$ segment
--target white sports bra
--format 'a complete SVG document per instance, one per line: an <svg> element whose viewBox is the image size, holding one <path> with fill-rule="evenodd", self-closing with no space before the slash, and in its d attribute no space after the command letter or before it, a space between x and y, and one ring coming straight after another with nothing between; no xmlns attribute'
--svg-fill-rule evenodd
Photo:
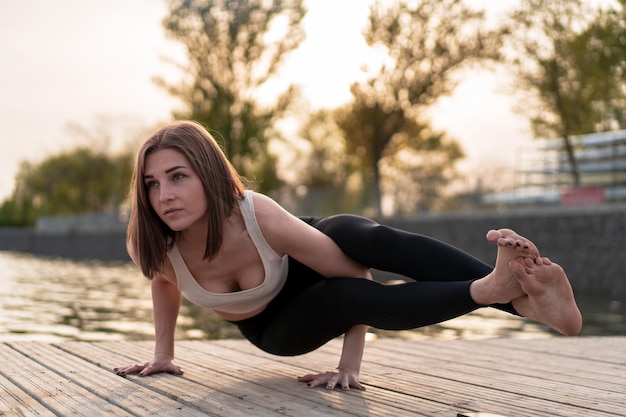
<svg viewBox="0 0 626 417"><path fill-rule="evenodd" d="M232 314L244 314L256 310L269 302L280 292L287 278L288 266L288 260L286 255L281 258L269 245L263 236L256 220L251 190L246 190L244 198L239 199L239 206L248 233L259 254L263 264L265 273L264 281L257 287L229 293L216 293L208 291L202 287L190 273L176 245L167 254L175 272L178 286L183 295L191 302L202 307L206 307Z"/></svg>

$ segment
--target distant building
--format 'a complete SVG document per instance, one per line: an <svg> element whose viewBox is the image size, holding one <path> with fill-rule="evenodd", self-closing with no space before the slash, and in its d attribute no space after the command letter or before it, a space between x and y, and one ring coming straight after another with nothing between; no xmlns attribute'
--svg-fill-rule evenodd
<svg viewBox="0 0 626 417"><path fill-rule="evenodd" d="M574 187L571 167L561 139L545 141L530 151L521 152L515 174L515 184L509 191L486 194L482 198L482 204L487 205L577 205L600 204L622 201L626 201L626 129L578 136L571 138L580 175L581 186Z"/></svg>
<svg viewBox="0 0 626 417"><path fill-rule="evenodd" d="M40 217L36 219L35 226L35 231L46 233L83 233L125 231L127 224L116 211L110 213L89 213L78 215Z"/></svg>

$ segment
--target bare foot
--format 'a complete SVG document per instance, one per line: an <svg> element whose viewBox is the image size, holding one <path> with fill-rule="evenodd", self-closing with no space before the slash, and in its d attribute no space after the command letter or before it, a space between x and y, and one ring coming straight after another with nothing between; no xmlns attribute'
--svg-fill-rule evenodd
<svg viewBox="0 0 626 417"><path fill-rule="evenodd" d="M565 335L572 336L578 334L582 327L582 317L576 303L570 283L562 267L546 258L540 258L539 262L526 258L520 258L510 262L509 266L514 276L527 296L523 296L513 301L513 305L518 313L526 317L549 326Z"/></svg>
<svg viewBox="0 0 626 417"><path fill-rule="evenodd" d="M539 252L537 248L532 242L509 229L489 230L486 236L487 240L497 243L498 247L497 253L496 264L493 271L485 277L474 282L470 288L471 295L475 302L482 305L499 304L504 304L525 294L519 283L513 276L509 266L510 261L519 257L528 257L534 259L539 259Z"/></svg>
<svg viewBox="0 0 626 417"><path fill-rule="evenodd" d="M500 260L501 248L507 248L516 252L518 257L523 256L534 258L540 257L538 248L529 240L510 229L499 229L497 230L489 230L486 236L487 240L493 242L497 243L499 247L498 252L498 260ZM508 263L511 258L508 258L504 263ZM502 260L503 261L508 256L504 256ZM513 252L505 252L510 255Z"/></svg>

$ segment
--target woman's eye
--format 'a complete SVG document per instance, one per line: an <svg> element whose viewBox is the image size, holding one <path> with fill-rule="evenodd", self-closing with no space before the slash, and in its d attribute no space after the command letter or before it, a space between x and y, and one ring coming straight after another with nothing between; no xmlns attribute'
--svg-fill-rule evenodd
<svg viewBox="0 0 626 417"><path fill-rule="evenodd" d="M180 173L176 173L175 175L174 173L173 179L175 180L179 180L185 177L185 175Z"/></svg>
<svg viewBox="0 0 626 417"><path fill-rule="evenodd" d="M146 182L146 187L149 188L154 188L159 184L155 181L148 181L150 182Z"/></svg>

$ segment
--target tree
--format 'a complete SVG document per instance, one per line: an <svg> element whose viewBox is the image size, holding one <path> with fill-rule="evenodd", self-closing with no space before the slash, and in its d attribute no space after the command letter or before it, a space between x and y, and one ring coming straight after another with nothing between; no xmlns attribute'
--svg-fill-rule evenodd
<svg viewBox="0 0 626 417"><path fill-rule="evenodd" d="M342 128L348 144L348 154L356 156L354 169L366 172L374 172L375 177L390 179L373 188L379 203L376 215L382 212L381 190L387 190L387 194L393 201L394 213L399 214L408 214L418 211L424 212L433 210L442 198L442 190L455 176L454 163L464 156L461 146L454 140L439 132L433 132L426 122L422 122L406 117L399 111L387 113L377 105L368 106L361 102L354 102L338 116L339 124Z"/></svg>
<svg viewBox="0 0 626 417"><path fill-rule="evenodd" d="M290 141L294 155L293 160L297 162L297 170L290 170L297 185L294 189L297 197L292 204L292 211L309 215L313 214L322 216L342 212L356 211L360 208L358 202L354 197L360 190L358 178L355 178L354 165L350 156L345 149L345 141L342 130L337 125L335 118L336 110L323 109L308 114L308 117L297 132L302 141Z"/></svg>
<svg viewBox="0 0 626 417"><path fill-rule="evenodd" d="M215 133L235 167L243 176L252 177L262 174L261 188L267 191L277 186L277 178L274 165L276 160L269 155L268 144L271 137L277 137L278 133L273 128L274 121L284 115L296 93L295 88L290 87L275 100L274 104L263 107L258 102L259 89L273 76L286 55L300 44L305 36L300 25L306 11L301 0L170 0L170 12L163 22L167 34L184 45L189 63L179 66L186 76L180 84L174 85L158 80L160 84L185 104L185 110L175 113L175 118L189 118L204 124Z"/></svg>
<svg viewBox="0 0 626 417"><path fill-rule="evenodd" d="M128 153L110 156L86 147L80 147L73 150L60 153L49 157L37 164L23 161L18 171L12 196L3 203L0 213L4 217L0 220L1 224L32 225L37 217L44 216L80 214L90 212L115 212L126 196L132 173L132 155Z"/></svg>
<svg viewBox="0 0 626 417"><path fill-rule="evenodd" d="M336 124L333 111L323 109L310 114L308 119L300 129L299 134L307 143L306 155L303 155L298 184L310 189L329 188L343 188L351 172L342 132Z"/></svg>
<svg viewBox="0 0 626 417"><path fill-rule="evenodd" d="M518 89L531 94L532 105L526 99L522 111L529 115L535 137L548 139L561 138L570 164L574 186L580 185L580 175L571 136L593 132L622 124L624 117L624 105L626 94L624 74L626 67L626 41L622 0L622 15L616 10L604 11L587 7L579 0L523 0L519 8L511 12L510 35L510 49L515 53L509 60L519 85Z"/></svg>
<svg viewBox="0 0 626 417"><path fill-rule="evenodd" d="M348 152L361 157L361 166L372 187L374 208L377 213L381 213L381 160L416 144L411 140L399 140L391 146L396 136L409 134L426 141L431 140L420 133L420 129L429 127L422 114L423 110L455 87L454 81L451 77L456 71L481 59L496 58L500 39L497 32L485 29L483 12L473 10L464 5L461 0L421 1L413 2L399 2L385 8L380 0L371 6L368 26L364 29L364 36L370 47L381 48L386 52L386 61L366 82L352 84L353 102L339 124L344 129ZM446 163L451 164L459 157L459 147L455 145L446 149L450 152Z"/></svg>
<svg viewBox="0 0 626 417"><path fill-rule="evenodd" d="M578 42L583 45L577 48L579 54L588 64L588 74L586 82L593 87L594 93L592 104L593 114L591 121L594 125L592 131L600 131L626 129L626 0L617 0L615 8L599 9L597 16L588 28L578 38Z"/></svg>
<svg viewBox="0 0 626 417"><path fill-rule="evenodd" d="M383 182L384 193L390 196L393 203L393 210L395 214L407 215L417 212L430 212L444 207L446 200L444 191L447 185L457 178L457 173L454 167L455 162L464 157L460 144L447 136L444 132L434 132L426 125L419 125L411 121L402 132L396 135L390 145L390 156L382 159L382 171L385 177L393 180Z"/></svg>
<svg viewBox="0 0 626 417"><path fill-rule="evenodd" d="M14 189L11 197L4 200L0 206L0 227L23 227L32 225L35 221L36 215L33 205L32 200L23 194L22 190L17 185ZM22 162L19 172L22 172L27 169ZM19 173L17 177L18 179L20 174Z"/></svg>

